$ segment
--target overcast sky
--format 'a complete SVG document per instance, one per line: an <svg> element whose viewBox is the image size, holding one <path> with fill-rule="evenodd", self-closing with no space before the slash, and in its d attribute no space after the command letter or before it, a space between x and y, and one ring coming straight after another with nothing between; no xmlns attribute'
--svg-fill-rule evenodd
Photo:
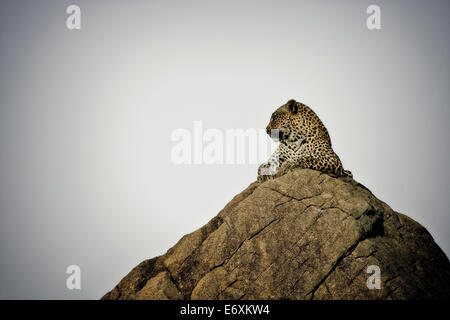
<svg viewBox="0 0 450 320"><path fill-rule="evenodd" d="M273 110L292 98L309 105L319 116L329 130L335 151L357 180L397 211L406 214L426 227L446 254L450 254L449 215L449 119L449 21L450 3L446 1L155 1L11 1L0 1L0 284L0 298L55 299L98 299L141 261L164 253L182 237L207 223L234 196L255 180L258 164L212 165L175 165L171 158L173 132L182 127L193 133L195 120L201 121L204 129L264 129ZM82 290L67 290L65 268L74 264L81 267ZM66 8L74 3L81 7L81 30L68 30ZM366 8L375 3L381 8L381 30L368 30Z"/></svg>

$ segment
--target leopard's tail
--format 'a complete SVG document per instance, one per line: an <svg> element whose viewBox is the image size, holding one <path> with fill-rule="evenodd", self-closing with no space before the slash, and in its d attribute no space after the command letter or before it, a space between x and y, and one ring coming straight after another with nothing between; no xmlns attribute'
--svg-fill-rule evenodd
<svg viewBox="0 0 450 320"><path fill-rule="evenodd" d="M344 177L345 176L352 178L353 178L353 175L351 171L347 170L343 170Z"/></svg>

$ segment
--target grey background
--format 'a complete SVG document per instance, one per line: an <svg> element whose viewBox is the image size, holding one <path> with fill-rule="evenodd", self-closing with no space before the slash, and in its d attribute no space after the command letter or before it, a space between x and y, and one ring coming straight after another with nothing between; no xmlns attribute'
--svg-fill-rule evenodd
<svg viewBox="0 0 450 320"><path fill-rule="evenodd" d="M449 220L449 44L448 40L450 3L446 1L90 1L56 1L0 1L0 298L61 299L98 299L141 261L164 253L184 235L200 227L210 219L235 195L255 179L258 165L206 165L176 166L170 161L171 133L178 128L192 129L193 120L202 120L204 128L265 128L272 111L292 97L311 106L327 126L336 152L355 177L395 210L405 213L425 226L448 256L450 251ZM66 30L66 7L74 2L82 9L82 31ZM82 271L82 289L70 291L65 288L66 266L78 264ZM366 9L371 3L381 6L382 30L370 31L366 28Z"/></svg>

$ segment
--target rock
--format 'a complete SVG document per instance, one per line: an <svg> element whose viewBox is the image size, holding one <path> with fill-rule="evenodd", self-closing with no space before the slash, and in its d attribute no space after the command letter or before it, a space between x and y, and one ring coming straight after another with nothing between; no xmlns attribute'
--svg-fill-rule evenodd
<svg viewBox="0 0 450 320"><path fill-rule="evenodd" d="M395 212L387 205L378 199L366 188L350 178L334 178L320 172L306 169L297 169L279 178L261 183L255 182L229 202L223 210L206 225L194 232L185 236L164 255L143 262L135 268L110 292L101 299L421 299L450 298L450 264L448 258L437 245L424 227L406 216ZM370 265L379 266L381 274L381 289L368 289L367 280L372 274L366 273Z"/></svg>

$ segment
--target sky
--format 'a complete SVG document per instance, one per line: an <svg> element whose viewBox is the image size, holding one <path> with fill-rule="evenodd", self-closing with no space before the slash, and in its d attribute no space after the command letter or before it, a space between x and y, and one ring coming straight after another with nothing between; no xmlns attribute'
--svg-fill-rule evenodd
<svg viewBox="0 0 450 320"><path fill-rule="evenodd" d="M173 133L183 129L194 136L196 123L201 123L203 131L224 133L228 130L264 130L274 110L291 98L304 103L317 113L329 131L334 149L354 177L395 210L409 216L424 226L448 256L450 252L449 217L449 192L450 48L448 38L450 5L448 1L381 0L327 1L105 1L10 0L0 2L0 283L0 299L99 299L141 261L163 254L182 237L207 223L236 195L256 179L258 163L180 164L173 160ZM81 9L81 29L68 30L66 8L74 3ZM366 25L368 5L379 5L381 12L381 29L369 30ZM81 290L68 290L66 268L71 265L79 266L81 273Z"/></svg>

